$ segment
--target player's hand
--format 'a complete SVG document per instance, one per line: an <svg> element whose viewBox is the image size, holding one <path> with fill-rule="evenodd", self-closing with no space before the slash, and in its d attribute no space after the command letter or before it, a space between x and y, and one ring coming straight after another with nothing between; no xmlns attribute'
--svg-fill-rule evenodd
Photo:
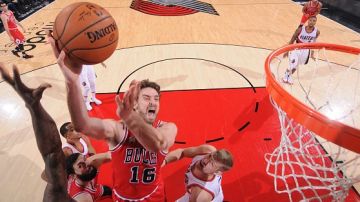
<svg viewBox="0 0 360 202"><path fill-rule="evenodd" d="M82 65L82 64L76 61L72 60L67 56L63 50L61 51L59 50L55 40L52 35L50 31L47 31L48 43L50 43L51 46L54 54L57 59L57 63L58 63L66 79L69 80L77 79L80 73L81 73Z"/></svg>
<svg viewBox="0 0 360 202"><path fill-rule="evenodd" d="M91 165L97 167L98 162L96 161L97 159L96 155L93 155L91 156L87 158L86 157L85 164L87 165Z"/></svg>
<svg viewBox="0 0 360 202"><path fill-rule="evenodd" d="M137 99L140 88L140 82L133 80L130 85L129 89L125 94L122 100L118 94L115 99L117 106L117 115L123 119L126 122L132 113L134 113L134 108L135 102Z"/></svg>
<svg viewBox="0 0 360 202"><path fill-rule="evenodd" d="M43 93L46 88L51 87L51 85L47 83L45 83L41 84L38 88L33 89L28 87L22 82L18 69L14 64L13 67L13 77L11 77L7 70L5 68L4 64L0 63L0 72L2 76L3 79L10 85L14 88L14 89L21 97L25 102L27 107L29 107L37 103L39 103L42 97Z"/></svg>

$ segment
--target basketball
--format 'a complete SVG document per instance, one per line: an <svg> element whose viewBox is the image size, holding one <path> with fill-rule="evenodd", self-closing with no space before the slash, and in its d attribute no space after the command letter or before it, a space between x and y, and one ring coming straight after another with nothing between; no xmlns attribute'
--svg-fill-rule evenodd
<svg viewBox="0 0 360 202"><path fill-rule="evenodd" d="M110 57L117 47L118 39L118 29L115 21L108 11L96 4L87 2L78 2L65 7L57 16L53 28L53 34L58 50L64 50L67 55L73 60L75 60L83 64L98 64Z"/></svg>

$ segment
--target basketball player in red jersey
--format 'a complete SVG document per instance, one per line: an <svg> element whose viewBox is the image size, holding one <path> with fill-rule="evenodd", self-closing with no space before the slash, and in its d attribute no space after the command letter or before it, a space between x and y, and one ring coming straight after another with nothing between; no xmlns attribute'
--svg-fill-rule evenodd
<svg viewBox="0 0 360 202"><path fill-rule="evenodd" d="M303 14L299 27L304 25L309 18L309 17L316 16L320 13L322 7L322 3L317 0L310 0L304 5L302 10Z"/></svg>
<svg viewBox="0 0 360 202"><path fill-rule="evenodd" d="M89 156L96 153L95 152L95 151L91 144L90 140L87 137L80 133L74 130L73 126L71 122L65 122L60 128L60 133L66 140L66 142L62 144L62 149L65 155L65 157L67 157L74 153L79 153L85 156ZM41 178L46 181L48 181L47 180L45 172L44 170L41 174Z"/></svg>
<svg viewBox="0 0 360 202"><path fill-rule="evenodd" d="M68 185L67 189L69 196L79 202L91 202L95 201L101 197L106 196L111 197L112 193L111 188L104 185L98 184L97 179L98 173L98 169L102 164L111 160L111 156L109 152L92 155L91 157L87 157L79 153L74 153L66 158L66 170L68 177Z"/></svg>
<svg viewBox="0 0 360 202"><path fill-rule="evenodd" d="M14 89L25 102L26 106L30 112L31 116L37 144L39 150L45 163L46 174L48 181L44 192L43 201L46 202L74 202L75 200L71 199L67 193L67 176L65 170L65 157L61 147L61 142L59 133L55 122L45 110L40 102L44 90L51 86L48 84L41 84L37 89L29 88L24 84L22 83L18 69L15 67L13 71L14 73L13 79L6 70L4 66L0 62L0 71L3 78L6 82L14 88Z"/></svg>
<svg viewBox="0 0 360 202"><path fill-rule="evenodd" d="M25 30L23 26L17 21L13 13L13 12L8 9L6 4L2 2L0 4L2 12L1 13L1 19L3 23L5 30L10 38L10 40L14 42L16 46L15 50L11 50L13 54L19 57L18 52L22 52L22 58L28 59L34 57L31 55L29 55L25 53L24 46L25 38L21 32L19 31L18 26L20 26L25 33Z"/></svg>
<svg viewBox="0 0 360 202"><path fill-rule="evenodd" d="M146 80L139 82L135 81L131 83L130 87L123 99L116 95L117 114L123 121L118 121L114 120L93 118L89 117L83 101L79 79L79 74L83 65L77 64L66 57L65 52L59 53L55 45L55 42L50 33L48 33L50 43L66 81L68 105L73 124L76 130L95 138L100 139L105 139L108 143L111 152L113 165L113 197L114 201L144 201L161 202L165 201L163 180L160 171L161 165L169 149L174 143L177 132L177 126L173 123L159 121L155 123L159 110L160 86L153 82Z"/></svg>

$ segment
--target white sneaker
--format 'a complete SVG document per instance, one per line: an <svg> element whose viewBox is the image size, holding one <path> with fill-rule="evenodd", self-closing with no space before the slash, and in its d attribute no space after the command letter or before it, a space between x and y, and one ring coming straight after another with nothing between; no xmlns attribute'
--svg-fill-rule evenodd
<svg viewBox="0 0 360 202"><path fill-rule="evenodd" d="M287 84L288 82L291 86L293 83L293 81L291 76L289 75L287 79Z"/></svg>
<svg viewBox="0 0 360 202"><path fill-rule="evenodd" d="M102 103L102 101L101 101L96 98L92 97L91 100L91 102L93 102L97 105L103 104Z"/></svg>
<svg viewBox="0 0 360 202"><path fill-rule="evenodd" d="M287 83L291 85L293 84L293 81L291 75L290 75L286 73L285 74L285 75L282 79L283 83Z"/></svg>
<svg viewBox="0 0 360 202"><path fill-rule="evenodd" d="M90 102L85 102L86 108L89 112L90 111L92 110L92 105L91 107Z"/></svg>
<svg viewBox="0 0 360 202"><path fill-rule="evenodd" d="M284 76L282 79L283 83L288 83L288 79L287 78L289 77Z"/></svg>

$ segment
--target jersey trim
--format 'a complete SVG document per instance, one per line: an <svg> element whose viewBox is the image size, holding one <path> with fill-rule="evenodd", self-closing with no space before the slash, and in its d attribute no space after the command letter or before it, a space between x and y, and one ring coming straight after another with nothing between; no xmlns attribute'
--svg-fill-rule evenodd
<svg viewBox="0 0 360 202"><path fill-rule="evenodd" d="M94 197L92 196L93 195L85 191L80 191L82 192L78 192L71 197L71 198L75 199L75 197L79 196L81 194L89 194L94 201Z"/></svg>
<svg viewBox="0 0 360 202"><path fill-rule="evenodd" d="M132 199L121 196L119 193L118 194L114 188L113 191L117 197L123 200L136 201L140 201L144 200L148 198L154 193L157 191L158 187L157 185L156 188L149 194L141 198L134 199L134 198Z"/></svg>
<svg viewBox="0 0 360 202"><path fill-rule="evenodd" d="M124 136L122 140L113 148L111 149L109 149L109 151L114 152L121 148L123 144L127 138L128 134L128 129L127 127L123 128L125 129Z"/></svg>
<svg viewBox="0 0 360 202"><path fill-rule="evenodd" d="M199 159L198 161L196 161L190 169L191 174L197 179L205 182L212 182L215 178L216 176L215 173L211 179L203 179L196 175L193 171L193 167L195 167L196 163L200 161Z"/></svg>
<svg viewBox="0 0 360 202"><path fill-rule="evenodd" d="M198 187L203 190L207 192L212 196L212 201L215 197L215 194L211 191L202 186L198 184L191 184L187 186L187 188L188 190L192 188L193 187ZM192 194L189 192L188 192L188 193Z"/></svg>

